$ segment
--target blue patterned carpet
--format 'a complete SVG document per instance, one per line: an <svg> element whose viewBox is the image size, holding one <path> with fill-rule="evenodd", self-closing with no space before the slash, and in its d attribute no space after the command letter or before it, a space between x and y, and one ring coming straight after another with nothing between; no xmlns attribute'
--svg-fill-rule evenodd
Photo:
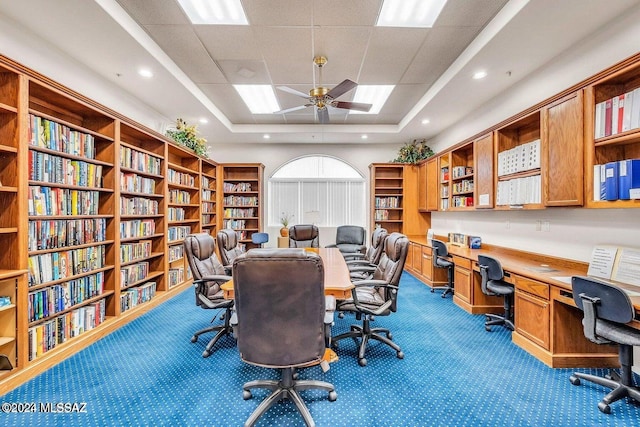
<svg viewBox="0 0 640 427"><path fill-rule="evenodd" d="M455 306L449 298L444 300L410 275L404 272L399 295L399 311L391 317L379 317L373 324L389 327L405 353L404 360L397 359L393 350L375 341L367 354L368 366L362 368L357 363L353 340L342 340L338 353L340 358L325 375L318 366L301 372L301 378L321 379L334 383L339 400L330 403L320 391L305 391L303 395L318 426L533 426L640 426L640 407L620 402L613 404L611 416L600 413L596 405L606 391L601 387L585 383L577 388L567 381L572 370L549 368L511 343L509 334L500 327L490 334L484 331L482 316L470 316ZM252 400L243 401L241 387L245 381L262 378L276 378L276 372L241 363L232 338L225 338L208 360L201 357L207 337L194 344L190 342L191 333L209 322L212 312L195 307L192 289L177 296L1 398L2 403L86 402L86 413L42 413L0 414L3 426L241 426L267 392L256 390ZM283 400L260 419L259 426L291 426L304 424L292 403ZM345 331L355 318L336 319L335 334Z"/></svg>

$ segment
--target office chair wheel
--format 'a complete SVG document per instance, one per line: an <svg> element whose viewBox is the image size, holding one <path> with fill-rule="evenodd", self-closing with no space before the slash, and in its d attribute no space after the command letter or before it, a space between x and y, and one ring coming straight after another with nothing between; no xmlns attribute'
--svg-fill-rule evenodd
<svg viewBox="0 0 640 427"><path fill-rule="evenodd" d="M433 288L431 288L431 293L435 293L435 289Z"/></svg>
<svg viewBox="0 0 640 427"><path fill-rule="evenodd" d="M397 358L399 359L403 359L404 357L404 353L402 351L398 351L397 354Z"/></svg>
<svg viewBox="0 0 640 427"><path fill-rule="evenodd" d="M344 312L340 311L342 312L339 312L338 316L340 319L344 318Z"/></svg>
<svg viewBox="0 0 640 427"><path fill-rule="evenodd" d="M393 338L392 334L391 332L387 332L386 335L389 340L392 340Z"/></svg>
<svg viewBox="0 0 640 427"><path fill-rule="evenodd" d="M205 358L206 358L210 356L211 352L207 350L205 350L204 352L203 350L202 357Z"/></svg>
<svg viewBox="0 0 640 427"><path fill-rule="evenodd" d="M252 394L250 390L243 390L243 398L244 400L248 400L252 398Z"/></svg>
<svg viewBox="0 0 640 427"><path fill-rule="evenodd" d="M609 405L603 402L599 402L598 404L598 408L601 412L605 414L609 414L611 413L611 409Z"/></svg>
<svg viewBox="0 0 640 427"><path fill-rule="evenodd" d="M191 341L192 343L196 343L198 341L198 337L194 335L194 336L191 337Z"/></svg>
<svg viewBox="0 0 640 427"><path fill-rule="evenodd" d="M571 384L577 386L581 384L580 378L577 377L573 375L571 376L570 376L569 380Z"/></svg>
<svg viewBox="0 0 640 427"><path fill-rule="evenodd" d="M333 402L337 400L337 393L335 391L331 391L330 393L329 391L328 400L331 402Z"/></svg>
<svg viewBox="0 0 640 427"><path fill-rule="evenodd" d="M367 361L366 358L362 358L358 360L358 362L361 367L365 367L367 365Z"/></svg>
<svg viewBox="0 0 640 427"><path fill-rule="evenodd" d="M487 332L491 332L492 330L490 326L485 325L485 329Z"/></svg>

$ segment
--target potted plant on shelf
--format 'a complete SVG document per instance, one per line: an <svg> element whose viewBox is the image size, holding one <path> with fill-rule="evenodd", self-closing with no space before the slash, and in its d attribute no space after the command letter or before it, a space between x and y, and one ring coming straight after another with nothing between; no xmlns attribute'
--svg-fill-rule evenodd
<svg viewBox="0 0 640 427"><path fill-rule="evenodd" d="M280 219L280 224L281 222L282 227L280 230L280 235L283 237L288 237L289 233L289 224L294 215L290 214L287 214L289 213L282 212Z"/></svg>
<svg viewBox="0 0 640 427"><path fill-rule="evenodd" d="M411 142L406 144L399 149L397 157L391 162L396 163L402 163L415 164L434 155L433 151L427 144L425 139L419 140L415 139Z"/></svg>
<svg viewBox="0 0 640 427"><path fill-rule="evenodd" d="M206 139L202 137L198 137L197 125L188 125L185 120L178 118L176 121L176 128L167 130L166 135L167 136L172 139L179 145L186 147L194 151L196 155L206 158L208 158L207 153Z"/></svg>

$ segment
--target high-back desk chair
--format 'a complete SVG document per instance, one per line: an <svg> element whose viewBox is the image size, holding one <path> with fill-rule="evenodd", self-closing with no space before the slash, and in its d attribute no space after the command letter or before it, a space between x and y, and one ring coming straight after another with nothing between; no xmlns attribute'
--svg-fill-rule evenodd
<svg viewBox="0 0 640 427"><path fill-rule="evenodd" d="M579 385L581 378L613 390L598 403L599 410L608 415L611 411L610 404L618 400L628 397L640 403L640 389L634 385L632 368L633 362L633 346L640 346L640 331L625 325L634 319L635 310L628 295L618 287L595 279L584 277L572 277L573 300L584 313L583 327L585 336L591 341L598 344L619 344L619 353L620 371L611 370L607 377L603 377L577 372L570 377L570 382L575 385Z"/></svg>
<svg viewBox="0 0 640 427"><path fill-rule="evenodd" d="M304 247L310 247L319 248L319 230L317 226L310 224L298 224L300 225L295 225L289 228L289 247L293 247L297 248Z"/></svg>
<svg viewBox="0 0 640 427"><path fill-rule="evenodd" d="M366 250L366 246L365 242L366 238L366 232L364 228L360 226L350 225L343 225L336 228L336 243L325 247L330 248L332 247L337 248L346 255L355 253L358 254L364 254Z"/></svg>
<svg viewBox="0 0 640 427"><path fill-rule="evenodd" d="M244 252L239 243L238 235L235 230L229 229L223 229L218 232L216 238L221 260L228 274L231 274L231 266L235 258L236 258Z"/></svg>
<svg viewBox="0 0 640 427"><path fill-rule="evenodd" d="M432 263L435 268L440 268L447 269L447 279L448 281L447 286L432 287L431 292L433 292L437 289L443 289L442 298L445 298L448 293L454 294L453 271L455 266L449 255L447 247L445 243L436 239L432 239Z"/></svg>
<svg viewBox="0 0 640 427"><path fill-rule="evenodd" d="M513 312L514 286L503 280L504 274L501 264L497 259L483 255L478 255L478 263L482 280L481 287L483 293L490 296L502 295L504 302L504 314L500 315L489 313L485 314L485 330L491 331L491 325L500 325L512 331L515 329L513 322Z"/></svg>
<svg viewBox="0 0 640 427"><path fill-rule="evenodd" d="M336 401L337 395L332 384L322 381L294 379L294 370L319 363L325 353L325 318L324 269L322 260L318 254L297 249L268 249L253 249L235 260L233 267L234 291L238 322L237 331L238 347L242 361L257 366L279 369L281 374L280 380L259 380L246 383L243 387L243 396L245 400L252 397L250 389L255 388L267 389L273 391L257 408L244 424L251 427L272 405L285 398L291 399L302 415L308 427L315 425L310 413L299 394L299 390L318 389L329 392L329 401Z"/></svg>

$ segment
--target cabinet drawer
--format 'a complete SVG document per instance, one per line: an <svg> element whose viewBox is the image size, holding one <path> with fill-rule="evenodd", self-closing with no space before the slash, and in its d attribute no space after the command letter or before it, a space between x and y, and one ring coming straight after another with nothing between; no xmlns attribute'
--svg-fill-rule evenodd
<svg viewBox="0 0 640 427"><path fill-rule="evenodd" d="M550 295L550 287L548 284L530 279L519 276L514 276L514 282L516 289L541 297L549 301Z"/></svg>
<svg viewBox="0 0 640 427"><path fill-rule="evenodd" d="M464 268L465 269L470 270L471 268L471 260L467 258L460 257L455 255L453 255L453 261L456 267Z"/></svg>

